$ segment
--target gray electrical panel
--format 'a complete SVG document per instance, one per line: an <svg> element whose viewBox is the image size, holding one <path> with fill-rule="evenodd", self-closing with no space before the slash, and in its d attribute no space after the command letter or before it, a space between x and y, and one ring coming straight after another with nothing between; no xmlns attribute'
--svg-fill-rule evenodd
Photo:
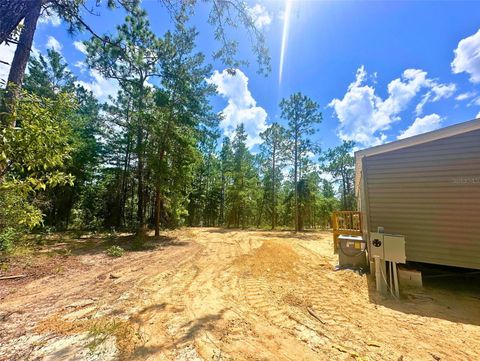
<svg viewBox="0 0 480 361"><path fill-rule="evenodd" d="M406 263L405 244L405 237L402 235L386 234L388 233L371 232L370 237L370 251L371 257L377 257L383 260L398 263Z"/></svg>
<svg viewBox="0 0 480 361"><path fill-rule="evenodd" d="M398 235L384 234L384 250L385 260L397 263L406 263L405 244L405 237L402 235Z"/></svg>

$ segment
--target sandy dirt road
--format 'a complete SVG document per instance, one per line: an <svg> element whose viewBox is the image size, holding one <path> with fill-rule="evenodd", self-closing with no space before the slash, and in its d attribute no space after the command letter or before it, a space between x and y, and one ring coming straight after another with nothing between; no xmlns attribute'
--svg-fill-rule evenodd
<svg viewBox="0 0 480 361"><path fill-rule="evenodd" d="M147 251L129 252L119 259L108 258L101 252L72 255L76 263L64 272L21 283L11 281L0 284L4 289L0 303L0 360L261 360L480 360L480 300L476 294L456 293L442 289L429 289L405 296L402 301L382 297L374 293L372 280L351 271L335 271L336 257L332 254L331 235L325 232L309 232L295 236L289 232L249 231L197 228L167 232L161 245Z"/></svg>

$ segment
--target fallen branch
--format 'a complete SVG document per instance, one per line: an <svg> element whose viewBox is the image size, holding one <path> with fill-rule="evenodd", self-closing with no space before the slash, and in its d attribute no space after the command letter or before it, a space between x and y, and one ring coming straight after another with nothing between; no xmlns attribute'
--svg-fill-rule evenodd
<svg viewBox="0 0 480 361"><path fill-rule="evenodd" d="M27 277L27 275L25 275L21 274L23 275L18 275L8 276L0 277L0 281L1 280L15 279Z"/></svg>
<svg viewBox="0 0 480 361"><path fill-rule="evenodd" d="M316 319L323 324L325 324L325 321L324 321L316 314L312 308L308 307L307 306L307 310L311 316L312 316Z"/></svg>
<svg viewBox="0 0 480 361"><path fill-rule="evenodd" d="M341 352L349 354L352 357L356 358L356 359L360 357L358 353L356 351L350 350L340 345L335 344L331 346Z"/></svg>
<svg viewBox="0 0 480 361"><path fill-rule="evenodd" d="M291 315L288 315L289 318L303 326L312 331L318 334L323 337L327 338L327 339L331 340L331 337L326 334L323 332L317 329L313 328L306 324L301 320L295 316Z"/></svg>

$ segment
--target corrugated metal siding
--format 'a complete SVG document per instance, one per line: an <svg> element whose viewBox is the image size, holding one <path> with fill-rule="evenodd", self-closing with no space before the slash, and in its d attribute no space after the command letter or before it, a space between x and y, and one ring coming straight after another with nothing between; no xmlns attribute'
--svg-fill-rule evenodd
<svg viewBox="0 0 480 361"><path fill-rule="evenodd" d="M480 130L470 132L365 158L364 169L367 186L368 215L370 231L376 231L378 226L383 226L386 232L406 235L406 260L471 268L480 269Z"/></svg>

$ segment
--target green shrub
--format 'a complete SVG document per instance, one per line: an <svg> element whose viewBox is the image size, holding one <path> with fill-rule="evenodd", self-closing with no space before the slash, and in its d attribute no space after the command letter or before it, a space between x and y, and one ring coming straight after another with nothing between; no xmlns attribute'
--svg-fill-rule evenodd
<svg viewBox="0 0 480 361"><path fill-rule="evenodd" d="M124 249L118 246L114 245L115 246L112 246L106 250L107 255L111 257L119 257L123 256L124 252L125 252Z"/></svg>
<svg viewBox="0 0 480 361"><path fill-rule="evenodd" d="M2 171L0 185L0 250L5 251L14 246L14 242L23 233L29 230L42 225L43 215L38 206L38 197L42 192L60 185L68 185L72 186L74 177L63 172L64 165L70 158L72 147L69 141L69 130L67 120L70 114L75 110L76 106L69 94L60 93L56 100L36 96L25 91L21 91L12 107L13 111L6 115L9 124L18 121L21 126L13 127L0 125L0 167Z"/></svg>
<svg viewBox="0 0 480 361"><path fill-rule="evenodd" d="M7 227L7 228L0 232L0 251L4 252L8 252L11 251L14 245L16 240L19 236L19 232L15 228L9 227Z"/></svg>

